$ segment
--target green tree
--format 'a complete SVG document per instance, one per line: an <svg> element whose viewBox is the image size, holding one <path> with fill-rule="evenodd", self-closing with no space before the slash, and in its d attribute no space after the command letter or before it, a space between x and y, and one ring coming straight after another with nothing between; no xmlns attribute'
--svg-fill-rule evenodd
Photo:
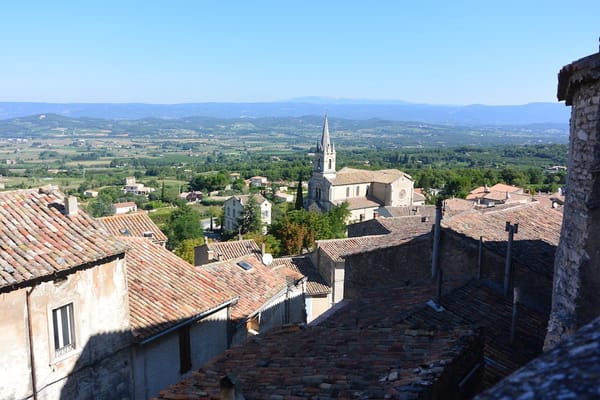
<svg viewBox="0 0 600 400"><path fill-rule="evenodd" d="M242 216L238 220L238 225L242 234L250 232L262 232L261 212L260 207L255 197L252 195L244 206L244 210Z"/></svg>
<svg viewBox="0 0 600 400"><path fill-rule="evenodd" d="M303 195L302 184L302 174L300 174L298 178L298 183L296 192L295 209L298 210L303 209L304 205Z"/></svg>
<svg viewBox="0 0 600 400"><path fill-rule="evenodd" d="M178 246L174 249L174 253L178 255L181 258L187 261L191 264L194 264L194 251L195 247L200 246L204 244L204 237L199 237L201 238L186 239L180 242Z"/></svg>
<svg viewBox="0 0 600 400"><path fill-rule="evenodd" d="M201 218L199 212L186 204L181 205L170 214L165 227L163 229L168 238L168 247L171 249L176 249L185 239L195 239L203 237L203 230L200 221Z"/></svg>

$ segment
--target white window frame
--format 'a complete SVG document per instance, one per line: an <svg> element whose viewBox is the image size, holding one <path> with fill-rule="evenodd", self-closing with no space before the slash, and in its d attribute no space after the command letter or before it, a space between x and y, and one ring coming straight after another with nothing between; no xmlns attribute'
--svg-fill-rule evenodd
<svg viewBox="0 0 600 400"><path fill-rule="evenodd" d="M50 356L51 361L57 361L72 355L77 349L77 325L75 321L76 309L74 301L68 301L48 308ZM62 320L57 324L59 318ZM65 327L67 330L65 333Z"/></svg>

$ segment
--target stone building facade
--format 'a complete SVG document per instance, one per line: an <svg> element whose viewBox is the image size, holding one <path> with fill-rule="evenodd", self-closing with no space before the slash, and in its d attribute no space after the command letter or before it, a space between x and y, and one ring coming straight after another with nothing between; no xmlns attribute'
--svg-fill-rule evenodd
<svg viewBox="0 0 600 400"><path fill-rule="evenodd" d="M565 101L567 106L572 106L570 127L569 158L567 177L567 192L564 207L564 222L562 228L560 243L556 254L552 308L545 345L546 349L552 348L555 344L592 320L600 313L600 298L598 294L600 285L600 219L600 52L574 62L564 67L559 74L558 99Z"/></svg>
<svg viewBox="0 0 600 400"><path fill-rule="evenodd" d="M308 183L308 192L305 202L305 209L326 212L332 208L345 202L350 212L349 222L368 220L377 217L380 207L409 207L414 205L414 181L407 173L394 169L372 171L346 167L336 172L336 151L330 136L327 116L326 115L321 140L317 144L312 177Z"/></svg>

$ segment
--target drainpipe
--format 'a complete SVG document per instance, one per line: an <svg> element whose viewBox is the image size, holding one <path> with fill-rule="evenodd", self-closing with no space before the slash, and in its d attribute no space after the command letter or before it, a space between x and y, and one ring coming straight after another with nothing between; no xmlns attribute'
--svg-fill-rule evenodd
<svg viewBox="0 0 600 400"><path fill-rule="evenodd" d="M33 291L35 287L34 285L29 291L26 291L26 303L27 317L28 339L29 348L31 371L31 378L33 397L34 400L37 400L37 388L35 360L33 341L32 322L31 315L30 296Z"/></svg>

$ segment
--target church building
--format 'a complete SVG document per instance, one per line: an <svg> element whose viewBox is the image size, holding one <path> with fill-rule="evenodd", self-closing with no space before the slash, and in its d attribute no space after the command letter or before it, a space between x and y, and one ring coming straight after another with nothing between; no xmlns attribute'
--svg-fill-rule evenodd
<svg viewBox="0 0 600 400"><path fill-rule="evenodd" d="M305 203L305 209L326 212L334 206L347 202L350 213L349 222L355 222L375 218L384 207L412 207L414 199L413 179L408 174L396 169L391 169L374 171L350 168L346 167L336 172L336 153L335 148L330 138L327 115L326 114L321 139L317 144L315 155L313 174L308 183L308 193Z"/></svg>

